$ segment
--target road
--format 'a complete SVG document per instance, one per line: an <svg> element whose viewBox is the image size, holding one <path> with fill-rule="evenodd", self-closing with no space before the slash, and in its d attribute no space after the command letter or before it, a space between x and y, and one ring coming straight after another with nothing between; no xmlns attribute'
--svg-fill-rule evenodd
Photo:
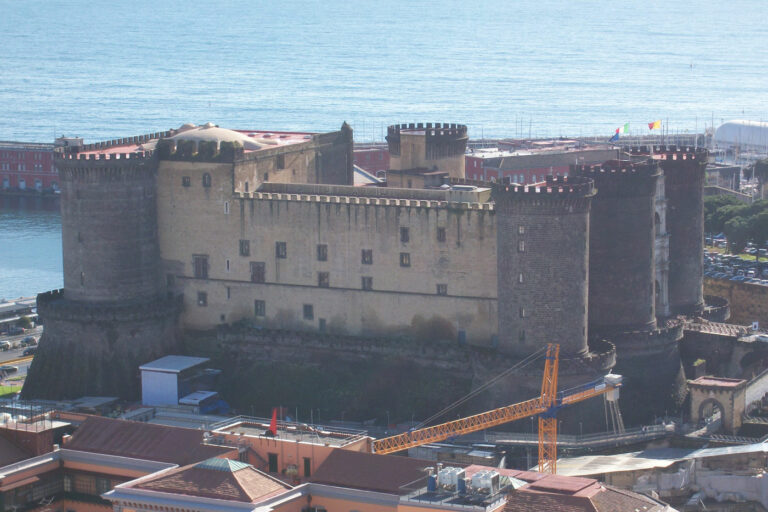
<svg viewBox="0 0 768 512"><path fill-rule="evenodd" d="M21 341L28 336L34 336L38 341L43 331L42 326L38 326L21 335L5 336L0 336L0 341L9 341L13 348L6 351L0 351L0 367L8 361L18 360L23 357L23 353L26 348L20 346ZM10 364L18 369L18 371L9 373L0 372L0 385L20 385L24 381L14 380L7 380L25 376L31 363L31 359L26 360L13 362Z"/></svg>

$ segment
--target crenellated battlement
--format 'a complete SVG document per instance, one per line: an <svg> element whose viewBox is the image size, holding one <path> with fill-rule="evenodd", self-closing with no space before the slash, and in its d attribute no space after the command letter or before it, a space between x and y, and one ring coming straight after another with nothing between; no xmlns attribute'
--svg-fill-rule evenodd
<svg viewBox="0 0 768 512"><path fill-rule="evenodd" d="M425 199L404 199L381 197L365 197L349 196L283 193L275 192L256 192L248 193L241 192L233 194L237 198L264 201L281 201L344 205L381 206L390 207L423 208L436 208L458 210L494 211L494 203L466 202Z"/></svg>
<svg viewBox="0 0 768 512"><path fill-rule="evenodd" d="M74 160L79 161L105 161L146 160L150 160L154 158L154 152L146 151L127 153L83 153L61 152L56 151L55 158L57 162L65 162Z"/></svg>
<svg viewBox="0 0 768 512"><path fill-rule="evenodd" d="M134 153L64 153L57 155L56 162L60 177L64 182L77 181L85 183L108 182L129 182L137 179L142 180L154 176L157 168L155 154L151 152L138 152Z"/></svg>
<svg viewBox="0 0 768 512"><path fill-rule="evenodd" d="M657 157L663 160L706 160L708 156L708 151L704 148L699 147L693 148L688 146L664 145L656 145L652 146L638 146L629 148L628 151L632 156L652 156Z"/></svg>
<svg viewBox="0 0 768 512"><path fill-rule="evenodd" d="M56 148L56 152L67 153L81 153L111 149L115 147L144 144L153 140L158 140L162 138L171 136L174 132L172 131L166 131L164 132L156 132L135 136L115 139L77 146L65 146Z"/></svg>
<svg viewBox="0 0 768 512"><path fill-rule="evenodd" d="M508 196L533 197L547 197L560 198L566 196L584 198L593 196L595 192L593 180L589 178L568 176L551 176L547 176L544 184L523 185L503 184L494 184L493 189L493 193L499 197Z"/></svg>
<svg viewBox="0 0 768 512"><path fill-rule="evenodd" d="M465 151L468 138L467 126L454 123L405 123L388 126L386 138L391 156L401 156L401 134L425 135L426 155L427 159L442 158L463 155Z"/></svg>
<svg viewBox="0 0 768 512"><path fill-rule="evenodd" d="M598 199L605 196L621 196L628 197L651 196L655 193L657 179L661 174L659 163L650 159L642 162L631 162L623 160L612 160L596 165L570 165L570 176L582 176L593 180L598 192Z"/></svg>

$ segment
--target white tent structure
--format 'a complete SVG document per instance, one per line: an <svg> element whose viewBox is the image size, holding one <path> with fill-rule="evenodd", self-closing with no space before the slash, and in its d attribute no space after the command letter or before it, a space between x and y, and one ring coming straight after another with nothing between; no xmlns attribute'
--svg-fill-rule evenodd
<svg viewBox="0 0 768 512"><path fill-rule="evenodd" d="M743 120L733 120L724 123L717 128L714 135L714 141L716 146L724 149L735 148L739 148L743 151L754 151L763 152L768 151L768 122L763 122Z"/></svg>

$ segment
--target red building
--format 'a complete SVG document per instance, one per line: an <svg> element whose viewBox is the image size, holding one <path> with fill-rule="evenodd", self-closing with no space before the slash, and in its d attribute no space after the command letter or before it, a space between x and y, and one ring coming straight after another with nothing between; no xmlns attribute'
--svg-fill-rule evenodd
<svg viewBox="0 0 768 512"><path fill-rule="evenodd" d="M82 145L82 139L73 139L61 137L57 139L55 144L5 141L0 141L0 191L18 190L55 191L59 188L57 170L54 165L53 158L53 150L56 145Z"/></svg>
<svg viewBox="0 0 768 512"><path fill-rule="evenodd" d="M385 171L389 169L390 159L388 149L386 145L368 145L364 146L356 145L354 151L354 164L375 176L379 171Z"/></svg>

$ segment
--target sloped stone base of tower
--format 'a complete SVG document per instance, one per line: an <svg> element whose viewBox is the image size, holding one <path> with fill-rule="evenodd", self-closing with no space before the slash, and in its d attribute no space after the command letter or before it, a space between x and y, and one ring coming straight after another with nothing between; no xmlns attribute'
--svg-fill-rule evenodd
<svg viewBox="0 0 768 512"><path fill-rule="evenodd" d="M650 423L655 418L678 413L687 394L686 381L678 344L682 336L682 321L670 320L666 326L655 330L618 334L611 337L611 341L616 345L618 361L614 371L624 377L619 403L626 426L631 426Z"/></svg>
<svg viewBox="0 0 768 512"><path fill-rule="evenodd" d="M133 305L119 304L97 306L68 301L61 291L38 295L38 313L44 322L45 328L22 391L24 399L71 399L87 395L114 396L126 399L136 399L140 396L139 365L177 351L177 332L176 323L179 307L176 300L161 299Z"/></svg>

